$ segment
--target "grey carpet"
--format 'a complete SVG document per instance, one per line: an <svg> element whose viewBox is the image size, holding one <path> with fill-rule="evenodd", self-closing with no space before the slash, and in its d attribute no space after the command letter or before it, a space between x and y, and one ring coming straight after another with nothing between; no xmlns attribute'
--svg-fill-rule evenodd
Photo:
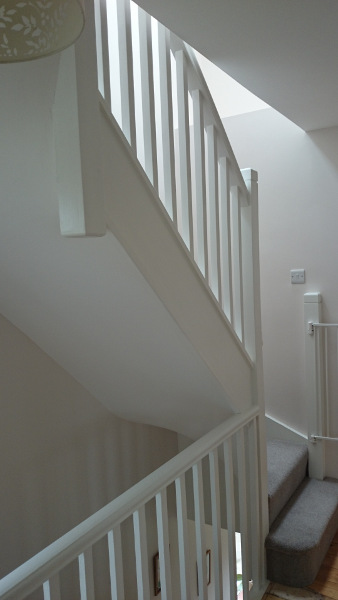
<svg viewBox="0 0 338 600"><path fill-rule="evenodd" d="M268 491L269 513L269 525L271 525L277 516L300 484L306 475L308 456L307 446L303 445L275 440L268 442L267 451L268 475Z"/></svg>
<svg viewBox="0 0 338 600"><path fill-rule="evenodd" d="M266 540L267 562L267 578L274 582L295 587L303 587L310 584L315 578L325 555L338 527L338 482L334 480L328 480L320 481L306 478L291 498L273 524Z"/></svg>

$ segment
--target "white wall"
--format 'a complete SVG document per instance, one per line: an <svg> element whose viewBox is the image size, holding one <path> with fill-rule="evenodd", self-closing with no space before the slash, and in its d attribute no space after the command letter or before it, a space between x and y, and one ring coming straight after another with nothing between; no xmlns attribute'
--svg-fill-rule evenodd
<svg viewBox="0 0 338 600"><path fill-rule="evenodd" d="M108 502L177 453L177 435L166 430L129 422L115 417L29 339L0 315L0 375L1 387L0 452L1 457L0 538L0 578ZM156 548L158 542L154 539L150 552Z"/></svg>
<svg viewBox="0 0 338 600"><path fill-rule="evenodd" d="M338 322L337 234L338 212L337 192L338 186L338 128L326 129L307 134L271 108L260 111L225 119L225 128L241 167L252 167L258 171L259 177L261 281L265 396L267 413L303 432L307 432L307 417L304 370L303 307L303 293L318 291L323 294L324 320ZM306 268L306 281L304 285L290 285L290 272L291 268Z"/></svg>

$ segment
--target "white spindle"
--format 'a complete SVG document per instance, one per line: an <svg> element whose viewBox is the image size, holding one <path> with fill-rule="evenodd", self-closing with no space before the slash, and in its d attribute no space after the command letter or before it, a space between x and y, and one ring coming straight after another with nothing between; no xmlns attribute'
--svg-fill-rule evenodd
<svg viewBox="0 0 338 600"><path fill-rule="evenodd" d="M173 113L172 88L170 46L169 41L170 35L169 30L161 24L157 22L158 62L158 71L159 89L158 108L159 118L155 119L158 127L158 140L159 174L163 180L163 190L161 190L159 182L160 197L175 225L177 224L176 186L175 169L174 136Z"/></svg>
<svg viewBox="0 0 338 600"><path fill-rule="evenodd" d="M43 583L43 588L44 600L61 600L60 586L59 575L57 574L53 576L47 581Z"/></svg>
<svg viewBox="0 0 338 600"><path fill-rule="evenodd" d="M142 147L143 167L148 177L157 191L158 188L157 159L154 96L154 81L153 70L152 47L151 22L150 16L142 9L138 7L138 32L139 46L138 50L140 65L140 79L142 114Z"/></svg>
<svg viewBox="0 0 338 600"><path fill-rule="evenodd" d="M99 90L105 99L109 107L111 107L111 93L110 86L112 80L110 70L110 48L108 28L108 17L107 12L109 7L106 0L96 0L95 13L95 17L97 25L97 29L100 25L99 38L97 35L97 48L99 44L99 51L97 54L99 82Z"/></svg>
<svg viewBox="0 0 338 600"><path fill-rule="evenodd" d="M161 579L161 600L172 600L171 572L169 546L168 512L167 503L167 495L166 488L156 495L156 504L157 526L158 536L160 569Z"/></svg>
<svg viewBox="0 0 338 600"><path fill-rule="evenodd" d="M188 96L188 88L186 62L183 50L175 52L176 68L176 81L178 121L178 136L179 162L180 204L177 208L178 226L178 230L187 246L192 253L194 248L193 239L192 216L191 179L190 142L189 119Z"/></svg>
<svg viewBox="0 0 338 600"><path fill-rule="evenodd" d="M119 61L119 81L121 109L121 127L132 148L136 151L135 105L134 94L133 69L132 42L131 27L130 2L125 2L125 0L115 0L116 4L118 53ZM112 81L112 85L116 85L117 82ZM113 43L112 36L109 43Z"/></svg>
<svg viewBox="0 0 338 600"><path fill-rule="evenodd" d="M220 245L221 263L221 286L223 302L223 309L230 322L233 323L233 295L232 272L231 228L231 210L229 162L228 157L221 157L219 160L219 193L220 199L219 203L220 215Z"/></svg>
<svg viewBox="0 0 338 600"><path fill-rule="evenodd" d="M179 560L180 572L180 578L181 600L190 600L191 597L189 581L189 543L187 522L187 501L186 494L185 473L175 480L176 495L177 515L178 537Z"/></svg>
<svg viewBox="0 0 338 600"><path fill-rule="evenodd" d="M145 507L143 504L133 515L135 546L135 550L136 570L137 580L138 600L149 600L150 596L149 574L148 569L148 552L147 547L146 524Z"/></svg>
<svg viewBox="0 0 338 600"><path fill-rule="evenodd" d="M206 563L205 525L204 504L203 488L202 465L201 461L193 466L193 485L194 495L195 517L196 540L197 562L199 597L205 600L207 599Z"/></svg>
<svg viewBox="0 0 338 600"><path fill-rule="evenodd" d="M79 570L80 596L81 600L95 600L94 581L93 567L93 563L92 548L90 547L85 550L78 558Z"/></svg>
<svg viewBox="0 0 338 600"><path fill-rule="evenodd" d="M240 193L238 186L234 186L231 190L231 210L232 232L232 248L233 270L234 311L234 328L240 340L244 343L243 318L243 291L242 268L242 255L241 224Z"/></svg>
<svg viewBox="0 0 338 600"><path fill-rule="evenodd" d="M249 540L248 513L248 507L250 500L247 493L247 465L245 459L245 441L243 428L236 434L237 448L238 480L239 513L240 519L241 547L243 587L243 600L248 600L248 583L251 578L249 575L250 571Z"/></svg>
<svg viewBox="0 0 338 600"><path fill-rule="evenodd" d="M101 22L101 0L94 0L94 15L95 19L96 41L97 69L98 73L98 89L102 96L105 97L104 90L103 60L103 43L102 39ZM105 51L107 52L108 44Z"/></svg>
<svg viewBox="0 0 338 600"><path fill-rule="evenodd" d="M231 438L224 442L223 448L224 448L225 483L226 487L226 510L227 520L228 542L229 564L229 574L230 594L230 598L233 599L237 597L237 579L236 560L235 519L235 495L234 484L233 461L232 442Z"/></svg>
<svg viewBox="0 0 338 600"><path fill-rule="evenodd" d="M112 600L119 600L124 598L123 562L122 551L121 534L120 525L118 525L108 532L109 567L111 586L111 596Z"/></svg>
<svg viewBox="0 0 338 600"><path fill-rule="evenodd" d="M203 97L200 89L192 90L193 114L193 152L194 194L193 218L194 228L194 257L197 264L208 282L209 278L208 251L207 226L206 189L205 139L204 126Z"/></svg>
<svg viewBox="0 0 338 600"><path fill-rule="evenodd" d="M250 537L249 554L251 557L251 571L250 575L255 585L261 580L260 569L260 565L263 558L263 548L257 547L256 540L260 539L261 535L261 524L260 507L259 484L260 479L259 466L259 450L258 439L257 420L255 419L248 427L248 441L246 454L246 458L248 465L248 476L250 495L249 511L250 519Z"/></svg>
<svg viewBox="0 0 338 600"><path fill-rule="evenodd" d="M209 280L209 287L222 305L222 300L220 297L220 274L219 267L220 245L219 227L218 202L218 170L217 147L217 134L214 125L209 125L206 130L207 134L207 205L208 235Z"/></svg>
<svg viewBox="0 0 338 600"><path fill-rule="evenodd" d="M218 450L216 449L209 454L210 474L210 490L211 498L212 520L213 550L213 567L215 591L215 600L222 600L223 598L222 558L221 533L221 520L220 497L219 472L218 461Z"/></svg>
<svg viewBox="0 0 338 600"><path fill-rule="evenodd" d="M245 348L253 360L255 357L255 334L254 311L254 292L253 269L253 257L252 234L252 211L251 204L243 202L241 209L241 232L242 254L242 275L243 297L243 327L245 343Z"/></svg>

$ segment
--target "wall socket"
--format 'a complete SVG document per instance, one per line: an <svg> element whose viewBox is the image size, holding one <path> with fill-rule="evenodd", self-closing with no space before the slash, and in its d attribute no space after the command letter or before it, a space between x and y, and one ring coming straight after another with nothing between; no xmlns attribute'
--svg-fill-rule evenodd
<svg viewBox="0 0 338 600"><path fill-rule="evenodd" d="M292 269L290 272L291 278L291 282L292 284L296 284L305 283L305 270L303 269Z"/></svg>

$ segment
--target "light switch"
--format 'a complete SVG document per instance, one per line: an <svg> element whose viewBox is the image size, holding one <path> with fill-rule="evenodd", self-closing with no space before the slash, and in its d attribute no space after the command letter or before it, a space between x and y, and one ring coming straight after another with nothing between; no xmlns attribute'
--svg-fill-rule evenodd
<svg viewBox="0 0 338 600"><path fill-rule="evenodd" d="M303 269L293 269L290 271L291 277L291 282L292 284L296 284L305 283L305 270Z"/></svg>

